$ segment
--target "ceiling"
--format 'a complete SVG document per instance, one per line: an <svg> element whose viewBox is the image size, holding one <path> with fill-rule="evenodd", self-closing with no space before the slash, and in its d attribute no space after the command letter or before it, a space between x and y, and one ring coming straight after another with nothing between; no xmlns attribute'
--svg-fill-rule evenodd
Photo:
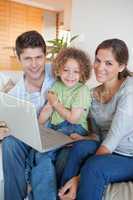
<svg viewBox="0 0 133 200"><path fill-rule="evenodd" d="M56 11L60 11L64 10L65 4L67 1L70 1L68 0L12 0L10 1L15 1L21 3L27 4L29 5L38 7L50 10Z"/></svg>

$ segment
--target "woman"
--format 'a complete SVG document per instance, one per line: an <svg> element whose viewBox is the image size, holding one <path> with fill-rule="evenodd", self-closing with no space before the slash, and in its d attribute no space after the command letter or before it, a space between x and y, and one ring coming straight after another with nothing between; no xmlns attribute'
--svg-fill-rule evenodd
<svg viewBox="0 0 133 200"><path fill-rule="evenodd" d="M106 187L109 183L133 180L133 79L130 72L127 70L128 56L129 58L127 45L122 40L116 39L110 39L102 42L97 48L95 54L94 70L95 72L97 81L101 83L101 85L93 89L92 94L92 105L90 115L93 130L99 138L99 141L90 140L90 141L84 140L76 143L72 148L62 179L62 185L64 185L59 192L60 199L95 200L101 200ZM78 188L78 192L76 192Z"/></svg>

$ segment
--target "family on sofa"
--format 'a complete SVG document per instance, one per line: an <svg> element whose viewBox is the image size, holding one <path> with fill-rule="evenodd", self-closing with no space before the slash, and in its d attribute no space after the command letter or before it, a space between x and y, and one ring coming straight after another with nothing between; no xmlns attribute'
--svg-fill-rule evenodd
<svg viewBox="0 0 133 200"><path fill-rule="evenodd" d="M10 135L7 127L2 129L1 133L3 160L4 182L4 200L22 200L28 195L28 199L43 200L54 200L58 199L65 200L70 200L74 199L81 200L101 200L106 188L109 183L115 183L132 180L133 174L133 147L133 124L132 126L133 112L132 106L133 98L133 92L132 88L133 82L132 74L127 70L128 56L128 49L124 41L117 39L108 39L99 44L95 52L95 60L93 65L97 81L101 84L90 91L85 84L90 75L91 67L91 63L87 54L82 50L75 48L67 48L61 51L57 57L53 62L53 68L49 65L45 64L46 48L45 42L41 35L35 31L29 31L20 35L16 40L16 51L24 72L24 76L8 93L14 96L31 102L35 105L40 124L49 120L48 127L55 129L70 136L76 142L71 146L66 146L53 152L45 153L39 153L27 145ZM27 185L30 183L32 190L29 191Z"/></svg>

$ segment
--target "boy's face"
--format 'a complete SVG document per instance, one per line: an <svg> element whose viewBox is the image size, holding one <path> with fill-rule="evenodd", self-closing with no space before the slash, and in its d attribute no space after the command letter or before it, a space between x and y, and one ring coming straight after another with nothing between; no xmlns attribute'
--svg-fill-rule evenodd
<svg viewBox="0 0 133 200"><path fill-rule="evenodd" d="M20 55L19 59L21 63L23 70L27 79L31 81L37 80L41 80L40 79L44 73L45 57L45 55L40 47L35 47L37 48L27 48L23 49L23 51Z"/></svg>
<svg viewBox="0 0 133 200"><path fill-rule="evenodd" d="M80 79L80 70L78 62L74 59L68 59L64 66L62 67L61 68L60 73L60 77L63 83L68 87L72 87L78 83Z"/></svg>

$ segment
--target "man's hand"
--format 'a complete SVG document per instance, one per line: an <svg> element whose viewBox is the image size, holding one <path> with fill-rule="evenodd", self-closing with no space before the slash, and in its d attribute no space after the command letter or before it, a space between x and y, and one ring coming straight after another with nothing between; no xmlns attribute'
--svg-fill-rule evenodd
<svg viewBox="0 0 133 200"><path fill-rule="evenodd" d="M60 200L75 200L76 198L77 190L80 178L79 176L76 176L71 179L59 190L59 195L58 193Z"/></svg>
<svg viewBox="0 0 133 200"><path fill-rule="evenodd" d="M0 128L0 140L1 140L10 135L10 130L7 128Z"/></svg>
<svg viewBox="0 0 133 200"><path fill-rule="evenodd" d="M0 140L1 140L6 137L10 135L10 133L9 135L10 131L9 128L8 128L6 123L4 121L0 121Z"/></svg>

